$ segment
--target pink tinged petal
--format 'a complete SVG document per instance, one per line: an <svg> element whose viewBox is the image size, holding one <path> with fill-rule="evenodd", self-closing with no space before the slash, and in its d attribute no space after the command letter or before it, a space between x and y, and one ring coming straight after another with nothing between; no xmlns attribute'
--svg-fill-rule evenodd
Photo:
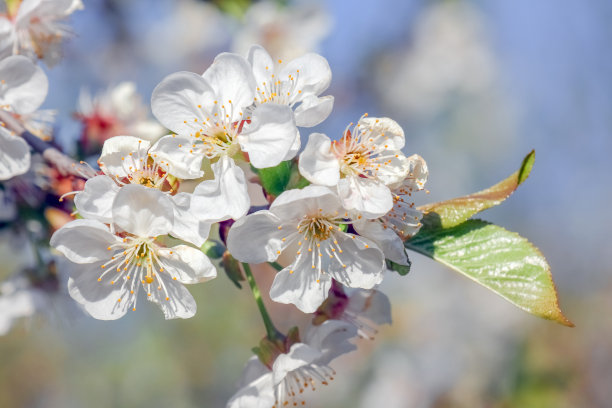
<svg viewBox="0 0 612 408"><path fill-rule="evenodd" d="M109 232L108 227L99 221L84 219L79 219L67 223L53 234L50 240L50 245L55 248L63 254L71 261L75 263L82 264L104 261L110 258L108 247L116 243L121 242L119 238Z"/></svg>
<svg viewBox="0 0 612 408"><path fill-rule="evenodd" d="M191 207L191 195L187 193L180 193L171 197L174 203L174 223L170 234L175 237L191 243L199 247L203 245L209 234L211 226L211 222L207 222L197 219Z"/></svg>
<svg viewBox="0 0 612 408"><path fill-rule="evenodd" d="M161 138L153 145L149 151L155 162L157 163L169 173L174 176L181 179L193 179L201 177L205 174L201 169L204 154L193 146L193 139L185 137L168 135Z"/></svg>
<svg viewBox="0 0 612 408"><path fill-rule="evenodd" d="M300 189L287 190L277 197L270 207L270 211L276 215L284 221L295 220L297 223L304 215L325 214L333 214L343 212L342 206L337 194L327 187L323 186L310 185Z"/></svg>
<svg viewBox="0 0 612 408"><path fill-rule="evenodd" d="M249 49L247 59L251 66L255 80L258 85L264 82L269 81L271 74L274 74L274 70L275 64L268 52L260 45L254 45Z"/></svg>
<svg viewBox="0 0 612 408"><path fill-rule="evenodd" d="M215 96L214 92L208 83L201 76L194 73L182 71L172 74L163 79L153 91L151 103L153 115L167 128L176 133L185 136L194 135L207 115L203 112L211 110ZM197 106L202 105L204 109Z"/></svg>
<svg viewBox="0 0 612 408"><path fill-rule="evenodd" d="M382 223L376 220L363 220L363 222L358 222L353 224L356 231L361 235L371 240L381 249L382 249L386 258L396 263L403 265L409 265L408 257L405 250L402 239L398 235L393 229L386 226Z"/></svg>
<svg viewBox="0 0 612 408"><path fill-rule="evenodd" d="M317 125L324 121L330 114L333 108L334 98L333 96L316 97L318 96L311 94L303 98L300 105L296 108L295 113L296 125L300 127L312 127Z"/></svg>
<svg viewBox="0 0 612 408"><path fill-rule="evenodd" d="M312 133L304 150L300 155L299 160L299 171L306 179L312 183L321 185L332 186L337 185L340 179L340 169L337 157L331 151L331 139L325 135L320 133Z"/></svg>
<svg viewBox="0 0 612 408"><path fill-rule="evenodd" d="M42 69L23 56L15 55L6 58L0 61L0 78L4 82L0 92L0 105L9 105L17 114L26 114L34 112L43 102L46 97L48 89L48 80Z"/></svg>
<svg viewBox="0 0 612 408"><path fill-rule="evenodd" d="M289 373L303 367L311 364L321 357L321 351L306 344L302 343L294 343L291 347L288 353L279 355L274 362L273 367L273 383L276 385L283 381Z"/></svg>
<svg viewBox="0 0 612 408"><path fill-rule="evenodd" d="M203 73L202 77L209 83L215 94L219 99L219 104L227 104L232 100L233 110L233 114L230 118L232 121L240 119L239 113L244 109L252 104L254 100L256 85L251 68L246 59L236 54L226 53L221 53L215 59L212 65Z"/></svg>
<svg viewBox="0 0 612 408"><path fill-rule="evenodd" d="M260 211L242 218L235 222L230 229L227 240L227 247L231 254L237 259L243 262L261 263L268 261L273 261L277 259L284 246L282 239L294 231L290 226L286 227L291 231L282 228L282 220L269 211Z"/></svg>
<svg viewBox="0 0 612 408"><path fill-rule="evenodd" d="M94 263L95 264L85 265L80 268L71 271L71 276L68 282L68 291L71 297L77 302L82 305L86 312L96 319L103 320L115 320L120 318L126 314L128 310L132 309L138 293L138 285L133 285L134 289L132 294L131 289L133 280L123 280L120 282L113 281L114 276L108 273L98 278L101 274L100 264Z"/></svg>
<svg viewBox="0 0 612 408"><path fill-rule="evenodd" d="M365 318L378 325L387 324L391 324L392 323L390 302L387 296L383 293L377 290L359 290L359 289L350 295L349 306L348 304L347 310L355 315Z"/></svg>
<svg viewBox="0 0 612 408"><path fill-rule="evenodd" d="M140 237L156 237L162 235L168 234L172 229L174 221L174 213L173 204L170 198L159 190L153 189L138 185L126 185L120 189L115 198L112 209L113 221L118 227L127 232Z"/></svg>
<svg viewBox="0 0 612 408"><path fill-rule="evenodd" d="M207 281L216 277L217 273L216 269L207 256L203 254L200 250L186 245L179 245L169 248L162 248L157 251L160 259L160 264L163 265L164 271L159 273L166 273L174 278L179 282L186 284L193 284Z"/></svg>
<svg viewBox="0 0 612 408"><path fill-rule="evenodd" d="M76 208L79 214L85 218L94 219L106 224L112 223L112 206L115 197L120 188L111 178L105 175L99 175L90 179L85 183L84 190L80 192L75 196L74 200Z"/></svg>
<svg viewBox="0 0 612 408"><path fill-rule="evenodd" d="M113 176L126 177L129 173L129 166L133 166L133 162L141 158L144 162L147 158L147 151L151 142L132 136L116 136L105 140L99 161L103 164L102 170L108 175ZM130 157L132 153L132 159L125 159Z"/></svg>
<svg viewBox="0 0 612 408"><path fill-rule="evenodd" d="M276 399L274 391L274 384L272 378L272 372L265 373L240 389L229 401L226 406L226 408L269 408L273 406Z"/></svg>
<svg viewBox="0 0 612 408"><path fill-rule="evenodd" d="M382 251L377 247L375 243L362 237L350 234L343 233L339 233L335 235L338 242L338 246L344 251L339 256L343 263L331 262L328 273L333 278L347 287L356 288L371 289L382 281L385 268L385 259Z"/></svg>
<svg viewBox="0 0 612 408"><path fill-rule="evenodd" d="M7 180L17 175L20 175L26 173L30 166L31 157L30 153L30 149L27 143L20 137L11 135L9 131L4 128L0 127L0 180Z"/></svg>
<svg viewBox="0 0 612 408"><path fill-rule="evenodd" d="M393 120L389 118L364 117L359 121L359 125L365 128L371 129L374 134L380 135L384 134L385 138L380 141L388 146L387 150L400 150L404 147L405 141L405 136L403 130L399 124Z"/></svg>
<svg viewBox="0 0 612 408"><path fill-rule="evenodd" d="M350 210L354 210L362 214L365 218L372 219L380 217L390 211L393 206L393 200L392 195L388 187L381 183L374 180L356 177L347 177L340 180L338 184L338 193L343 203L344 207Z"/></svg>
<svg viewBox="0 0 612 408"><path fill-rule="evenodd" d="M279 164L291 149L295 142L296 128L292 110L287 106L274 103L266 103L256 107L252 113L251 122L238 136L238 142L240 143L241 149L249 154L249 159L252 165L257 168L273 167Z"/></svg>
<svg viewBox="0 0 612 408"><path fill-rule="evenodd" d="M279 73L279 78L286 78L291 75L296 77L296 89L301 90L303 95L310 94L319 95L328 88L331 82L332 74L328 63L326 59L318 54L308 53L289 62L285 68Z"/></svg>
<svg viewBox="0 0 612 408"><path fill-rule="evenodd" d="M193 297L187 289L179 282L170 278L164 273L157 273L158 279L162 279L162 283L158 287L157 279L154 284L148 284L144 285L145 291L150 290L147 293L147 299L157 304L162 310L166 320L180 318L186 319L194 316L197 310L197 306Z"/></svg>
<svg viewBox="0 0 612 408"><path fill-rule="evenodd" d="M220 221L230 219L228 218L238 219L244 216L250 207L250 200L248 195L246 179L243 170L235 164L231 158L224 156L211 166L216 177L212 180L206 180L199 184L194 190L191 200L192 212L201 220L208 222Z"/></svg>
<svg viewBox="0 0 612 408"><path fill-rule="evenodd" d="M304 313L313 313L327 297L331 283L331 278L329 274L320 274L317 269L311 269L311 256L306 256L298 255L295 262L291 265L277 273L270 290L270 295L271 299L277 302L285 304L293 304Z"/></svg>

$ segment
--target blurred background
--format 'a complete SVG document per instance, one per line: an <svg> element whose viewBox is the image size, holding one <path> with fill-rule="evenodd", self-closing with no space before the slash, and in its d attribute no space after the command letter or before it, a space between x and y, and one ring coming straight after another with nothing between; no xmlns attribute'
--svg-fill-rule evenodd
<svg viewBox="0 0 612 408"><path fill-rule="evenodd" d="M74 115L84 88L94 95L126 80L134 81L147 109L152 90L166 75L181 70L202 73L219 51L245 52L251 43L263 44L273 55L287 60L308 51L319 51L330 63L334 77L327 93L335 96L333 115L315 129L337 139L348 123L357 121L363 113L394 118L406 130L406 154L418 153L427 161L431 176L419 204L451 198L490 186L515 171L528 151L536 149L536 164L528 181L506 202L481 216L523 235L540 248L549 261L565 315L577 325L572 329L530 316L474 283L422 256L411 254L413 265L410 275L388 274L381 288L391 297L394 325L381 327L375 341L359 341L359 351L345 356L334 365L338 375L330 387L319 387L309 400L309 407L409 408L432 407L609 407L612 400L612 243L607 234L611 230L612 120L612 27L612 3L604 0L585 2L552 0L492 2L468 0L307 1L90 0L69 19L75 35L64 47L64 60L49 70L50 90L44 108L59 110L55 133L60 144L73 153L84 126ZM167 322L156 307L143 307L116 322L102 322L74 313L22 320L0 339L0 407L222 407L233 393L242 368L264 331L248 288L238 289L221 274L217 280L189 287L200 308L194 319ZM31 260L15 237L1 236L0 241L0 276L6 277ZM273 317L284 329L306 321L292 306L270 305ZM273 271L258 269L255 275L266 293Z"/></svg>

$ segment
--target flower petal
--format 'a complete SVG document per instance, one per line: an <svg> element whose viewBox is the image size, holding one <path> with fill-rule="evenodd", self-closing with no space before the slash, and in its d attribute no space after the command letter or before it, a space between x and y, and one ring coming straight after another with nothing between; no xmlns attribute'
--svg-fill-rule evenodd
<svg viewBox="0 0 612 408"><path fill-rule="evenodd" d="M287 354L279 354L273 364L273 383L276 385L283 381L290 372L300 368L311 364L321 357L321 352L307 344L301 343L294 343Z"/></svg>
<svg viewBox="0 0 612 408"><path fill-rule="evenodd" d="M141 167L141 163L147 159L147 151L150 146L150 142L133 136L116 136L105 140L99 161L102 163L101 168L106 174L121 177L126 177L129 172L128 167ZM126 157L128 161L126 164Z"/></svg>
<svg viewBox="0 0 612 408"><path fill-rule="evenodd" d="M226 408L269 408L273 406L276 398L274 392L274 385L272 379L272 372L265 373L240 389L229 401L226 406Z"/></svg>
<svg viewBox="0 0 612 408"><path fill-rule="evenodd" d="M309 94L319 95L328 88L331 82L332 74L328 63L326 59L320 55L313 53L308 53L289 62L286 67L280 71L279 78L286 78L291 75L296 77L296 89L302 91L302 94Z"/></svg>
<svg viewBox="0 0 612 408"><path fill-rule="evenodd" d="M192 210L199 219L207 222L220 221L231 218L236 219L240 218L245 215L250 207L250 201L247 190L247 185L244 173L242 169L236 165L232 159L226 156L222 156L217 163L213 164L212 168L215 175L214 179L201 182L194 190L191 200Z"/></svg>
<svg viewBox="0 0 612 408"><path fill-rule="evenodd" d="M27 172L30 166L31 157L30 153L30 149L28 145L21 137L13 136L9 131L2 127L0 129L0 180L7 180L17 175L23 174Z"/></svg>
<svg viewBox="0 0 612 408"><path fill-rule="evenodd" d="M405 141L405 136L403 130L399 124L393 120L385 117L381 118L371 117L367 116L360 119L359 124L362 128L369 128L374 134L385 135L384 144L388 145L387 150L400 150L404 147Z"/></svg>
<svg viewBox="0 0 612 408"><path fill-rule="evenodd" d="M112 223L112 206L115 197L120 188L111 178L105 175L99 175L90 179L85 183L84 190L75 195L74 201L75 206L79 214L85 218L94 219L106 224Z"/></svg>
<svg viewBox="0 0 612 408"><path fill-rule="evenodd" d="M170 234L175 237L191 243L199 247L203 245L209 234L211 226L211 222L207 222L197 219L191 207L191 194L185 193L180 193L171 197L174 203L174 223Z"/></svg>
<svg viewBox="0 0 612 408"><path fill-rule="evenodd" d="M26 114L34 112L43 102L46 97L48 89L48 80L42 69L33 63L26 57L19 55L14 55L6 58L0 61L0 77L2 80L2 89L0 92L0 105L9 105L13 111L19 114Z"/></svg>
<svg viewBox="0 0 612 408"><path fill-rule="evenodd" d="M151 103L153 115L166 127L177 134L185 136L193 135L199 128L197 122L201 123L207 117L197 105L201 105L210 112L215 96L213 89L200 75L190 72L183 71L172 74L163 79L153 91Z"/></svg>
<svg viewBox="0 0 612 408"><path fill-rule="evenodd" d="M283 248L284 244L282 238L288 235L288 232L282 229L282 221L275 215L272 212L263 210L239 219L232 226L228 234L227 241L227 247L233 257L243 262L259 263L276 260Z"/></svg>
<svg viewBox="0 0 612 408"><path fill-rule="evenodd" d="M198 249L185 245L179 245L169 248L162 248L158 250L160 264L164 266L165 271L179 282L186 284L191 284L208 281L216 277L217 273L216 269L207 256Z"/></svg>
<svg viewBox="0 0 612 408"><path fill-rule="evenodd" d="M270 76L273 72L275 65L271 57L263 47L259 45L252 45L248 52L247 59L251 66L256 83L260 84L269 80Z"/></svg>
<svg viewBox="0 0 612 408"><path fill-rule="evenodd" d="M355 326L347 322L336 320L328 320L317 326L310 326L306 332L303 341L312 347L321 351L321 355L317 360L317 364L327 364L340 355L356 350L356 346L348 341L357 336L357 330Z"/></svg>
<svg viewBox="0 0 612 408"><path fill-rule="evenodd" d="M328 274L333 278L347 287L356 288L371 289L382 281L385 264L383 252L371 241L357 235L342 233L338 233L334 236L338 240L338 245L343 251L340 257L343 263L346 267L338 263L332 262L329 267Z"/></svg>
<svg viewBox="0 0 612 408"><path fill-rule="evenodd" d="M172 202L170 198L159 190L153 189L138 185L126 185L120 189L115 198L112 209L113 222L123 230L140 237L154 237L167 234L172 230L174 219L174 211Z"/></svg>
<svg viewBox="0 0 612 408"><path fill-rule="evenodd" d="M352 313L360 317L363 317L378 325L387 324L392 324L391 311L391 307L389 299L385 294L377 290L364 290L358 289L349 295L350 299L347 311Z"/></svg>
<svg viewBox="0 0 612 408"><path fill-rule="evenodd" d="M106 260L110 257L107 248L114 243L120 242L119 238L109 232L108 227L100 222L95 220L79 219L67 223L53 234L50 240L50 245L58 250L74 263L84 264Z"/></svg>
<svg viewBox="0 0 612 408"><path fill-rule="evenodd" d="M236 54L228 53L221 53L215 59L211 65L202 75L202 76L210 85L221 104L227 104L230 100L234 108L230 119L233 121L240 118L240 112L253 103L255 95L254 93L256 86L255 80L250 66L246 59Z"/></svg>
<svg viewBox="0 0 612 408"><path fill-rule="evenodd" d="M161 138L153 145L149 151L155 162L159 163L167 172L176 177L182 179L193 179L202 177L204 173L201 168L204 155L193 149L191 138L181 136L169 135Z"/></svg>
<svg viewBox="0 0 612 408"><path fill-rule="evenodd" d="M325 135L320 133L312 133L303 152L300 155L298 164L300 173L308 180L312 183L321 185L334 186L338 184L340 177L339 178L340 167L337 159L331 151L331 139Z"/></svg>
<svg viewBox="0 0 612 408"><path fill-rule="evenodd" d="M312 127L317 125L324 121L330 114L333 108L334 100L333 96L318 97L313 94L304 96L301 103L295 110L295 115L296 125L300 127Z"/></svg>
<svg viewBox="0 0 612 408"><path fill-rule="evenodd" d="M327 187L323 186L310 185L300 189L287 190L277 197L270 207L270 211L272 212L284 221L297 220L301 219L305 215L310 215L323 213L326 214L332 214L338 212L343 211L340 201L336 193Z"/></svg>
<svg viewBox="0 0 612 408"><path fill-rule="evenodd" d="M162 310L166 319L184 318L189 318L195 315L197 308L194 298L186 288L177 280L170 279L166 273L156 275L162 279L163 285L156 287L151 287L149 293L147 293L147 299L157 304Z"/></svg>
<svg viewBox="0 0 612 408"><path fill-rule="evenodd" d="M252 165L257 168L261 168L272 167L278 165L291 149L295 141L296 129L293 112L289 106L272 103L266 103L256 107L252 113L251 118L251 123L238 136L238 141L243 151L249 153L249 159Z"/></svg>
<svg viewBox="0 0 612 408"><path fill-rule="evenodd" d="M331 283L331 277L327 274L319 274L316 269L311 269L310 257L298 255L295 262L289 266L278 272L270 289L270 295L271 299L277 302L287 304L293 304L304 313L314 313L316 310L327 297Z"/></svg>
<svg viewBox="0 0 612 408"><path fill-rule="evenodd" d="M362 222L358 222L353 224L356 231L361 235L371 240L383 251L386 258L396 263L403 265L409 265L408 257L405 250L402 239L399 236L393 229L386 226L376 220L363 220Z"/></svg>
<svg viewBox="0 0 612 408"><path fill-rule="evenodd" d="M365 218L372 219L380 217L390 211L393 206L393 200L392 195L388 187L381 183L374 180L355 177L347 177L340 180L338 184L338 193L342 201L345 208L349 210L354 210L362 214Z"/></svg>

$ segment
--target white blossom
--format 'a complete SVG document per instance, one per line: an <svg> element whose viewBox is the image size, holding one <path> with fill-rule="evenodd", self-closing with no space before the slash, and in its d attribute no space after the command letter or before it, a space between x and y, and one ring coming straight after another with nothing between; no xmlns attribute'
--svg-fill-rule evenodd
<svg viewBox="0 0 612 408"><path fill-rule="evenodd" d="M198 249L185 245L167 247L160 241L172 231L175 219L171 201L157 190L138 185L126 185L117 193L112 206L112 222L110 226L92 219L78 219L65 225L53 234L50 244L62 253L71 261L81 265L72 272L68 286L70 295L92 316L98 319L113 320L122 317L130 308L135 310L139 288L142 287L148 300L157 303L162 309L166 318L187 318L195 315L196 307L194 299L182 284L191 284L205 281L216 277L216 270L207 257Z"/></svg>
<svg viewBox="0 0 612 408"><path fill-rule="evenodd" d="M316 133L311 134L306 148L300 155L299 165L300 173L312 183L336 188L345 208L356 211L368 218L377 218L387 213L393 207L393 198L388 186L403 180L407 173L406 158L400 149L404 146L404 134L400 126L393 120L386 118L369 118L365 114L351 130L348 126L340 141L333 141L324 134Z"/></svg>
<svg viewBox="0 0 612 408"><path fill-rule="evenodd" d="M318 326L310 327L306 334L304 341L293 344L285 353L279 354L269 366L265 365L255 356L249 360L244 370L240 383L240 390L228 401L227 408L281 408L287 406L305 405L303 392L308 389L315 390L318 384L327 385L336 376L336 372L329 366L332 360L357 348L349 340L356 336L356 329L348 323L333 320L329 320Z"/></svg>
<svg viewBox="0 0 612 408"><path fill-rule="evenodd" d="M24 0L20 1L11 1L9 5L4 7L0 6L0 52L0 59L12 54L21 54L33 60L42 59L50 66L56 64L61 56L61 43L64 38L73 35L71 31L63 22L75 11L83 8L82 0Z"/></svg>
<svg viewBox="0 0 612 408"><path fill-rule="evenodd" d="M341 224L350 223L347 213L336 194L325 186L308 186L301 190L289 190L279 195L270 207L270 211L258 211L239 220L233 225L228 235L227 246L232 255L240 261L257 263L276 260L284 250L295 251L295 260L276 275L270 291L271 299L281 303L292 303L305 313L313 313L327 296L333 279L347 286L369 289L381 282L384 265L384 257L382 252L372 241L360 236L343 232Z"/></svg>

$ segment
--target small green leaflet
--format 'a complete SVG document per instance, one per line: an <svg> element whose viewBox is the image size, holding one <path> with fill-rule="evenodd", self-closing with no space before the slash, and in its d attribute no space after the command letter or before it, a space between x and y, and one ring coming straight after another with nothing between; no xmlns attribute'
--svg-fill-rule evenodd
<svg viewBox="0 0 612 408"><path fill-rule="evenodd" d="M537 316L552 320L567 326L574 326L562 313L559 307L555 288L552 279L549 266L540 251L524 238L499 226L480 220L469 220L457 226L441 229L423 229L415 236L405 243L406 248L416 251L433 259L464 275L496 293L522 309Z"/></svg>

